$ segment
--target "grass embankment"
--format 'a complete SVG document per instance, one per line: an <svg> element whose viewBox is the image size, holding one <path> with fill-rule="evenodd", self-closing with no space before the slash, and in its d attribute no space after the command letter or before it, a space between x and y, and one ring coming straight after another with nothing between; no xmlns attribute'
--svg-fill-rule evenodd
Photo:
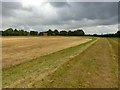
<svg viewBox="0 0 120 90"><path fill-rule="evenodd" d="M44 77L44 76L49 75L57 70L57 68L61 66L61 65L69 60L83 51L88 47L95 42L96 38L93 38L92 40L82 44L76 46L61 50L57 52L47 55L39 57L40 58L33 59L27 62L23 63L7 68L3 68L3 80L2 84L3 82L3 87L13 87L11 88L16 87L35 87L35 85L34 85L36 81L40 80L42 81Z"/></svg>

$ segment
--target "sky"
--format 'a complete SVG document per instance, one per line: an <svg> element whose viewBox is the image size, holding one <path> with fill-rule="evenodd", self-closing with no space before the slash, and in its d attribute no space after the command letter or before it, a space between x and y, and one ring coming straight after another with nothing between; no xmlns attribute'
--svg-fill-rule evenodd
<svg viewBox="0 0 120 90"><path fill-rule="evenodd" d="M10 27L19 29L23 29L29 31L31 30L36 31L48 31L46 30L51 29L53 30L58 29L59 31L64 30L68 31L69 30L83 29L86 34L92 34L96 33L97 34L112 33L116 33L118 29L118 3L116 2L75 2L65 1L65 0L62 2L52 2L48 1L44 2L36 0L22 0L18 2L8 2L8 1L0 3L0 6L2 6L2 13L0 18L2 18L2 23L0 20L0 24L2 24L2 29L4 30Z"/></svg>

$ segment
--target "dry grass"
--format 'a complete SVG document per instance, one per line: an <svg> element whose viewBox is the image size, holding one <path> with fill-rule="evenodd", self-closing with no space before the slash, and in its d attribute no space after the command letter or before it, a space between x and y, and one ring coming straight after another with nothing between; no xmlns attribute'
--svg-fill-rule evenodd
<svg viewBox="0 0 120 90"><path fill-rule="evenodd" d="M42 79L43 78L57 70L57 68L61 66L63 64L68 61L72 58L76 56L81 53L94 43L96 40L97 39L93 39L88 42L75 46L65 49L59 51L43 56L39 57L35 59L30 60L30 61L17 65L13 66L15 67L3 68L2 73L2 81L3 79L2 83L3 87L11 87L9 88L18 87L16 88L21 87L19 88L28 87L34 87L34 82L35 82Z"/></svg>
<svg viewBox="0 0 120 90"><path fill-rule="evenodd" d="M104 38L100 38L96 39L96 38L88 42L72 47L55 52L41 57L39 57L28 62L17 65L13 67L5 68L3 68L2 79L2 84L4 88L54 88L117 88L118 86L118 59L118 52L116 51L118 46L117 42L111 39ZM86 39L82 37L61 37L64 41L66 40L65 44L67 45L71 45L71 42L76 42L81 41L80 44L83 40L86 41ZM55 37L41 37L39 38L46 38L51 40L51 44L55 39L53 40L51 39ZM61 39L59 39L60 43L55 46L60 47L59 45L63 45ZM33 40L35 40L38 38L36 37L35 36L36 39ZM32 38L27 37L30 39ZM60 38L59 37L56 37L56 38ZM70 40L69 41L69 42L66 41Z"/></svg>
<svg viewBox="0 0 120 90"><path fill-rule="evenodd" d="M39 83L41 81L37 81L34 85L36 85L37 89L38 87L55 88L117 88L118 86L118 66L117 59L113 59L115 58L111 55L115 54L112 51L113 48L109 46L109 44L106 38L101 38L94 44L82 53L81 53L73 58L67 62L62 65L64 66L62 66L55 72L43 79L45 80L41 83L43 84Z"/></svg>
<svg viewBox="0 0 120 90"><path fill-rule="evenodd" d="M90 40L92 40L84 37L3 37L2 40L2 59L3 59L2 63L3 67L7 67L21 63L31 59L35 58L55 52L66 48L78 45L82 43L84 43Z"/></svg>

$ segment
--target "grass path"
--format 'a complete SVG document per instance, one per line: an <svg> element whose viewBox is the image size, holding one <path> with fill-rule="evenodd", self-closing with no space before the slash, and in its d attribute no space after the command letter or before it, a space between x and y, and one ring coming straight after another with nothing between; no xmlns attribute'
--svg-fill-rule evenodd
<svg viewBox="0 0 120 90"><path fill-rule="evenodd" d="M40 81L42 81L45 76L49 76L50 74L54 72L66 62L70 60L72 58L76 56L80 53L85 50L97 40L94 39L90 41L76 46L61 50L57 52L43 56L40 57L35 59L28 62L23 63L9 68L4 68L3 71L3 87L12 87L10 88L17 87L21 87L19 88L28 87L33 87L35 86L34 83L39 80Z"/></svg>
<svg viewBox="0 0 120 90"><path fill-rule="evenodd" d="M54 87L59 88L63 87L64 88L74 88L78 87L87 88L116 88L118 84L118 65L117 61L118 57L116 52L117 48L117 44L115 44L111 39L102 38L101 40L100 38L97 42L82 53L76 56L72 59L62 65L57 71L46 77L41 81L43 82L39 81L39 80L34 83L34 87L43 87L52 88ZM113 56L116 55L117 57Z"/></svg>

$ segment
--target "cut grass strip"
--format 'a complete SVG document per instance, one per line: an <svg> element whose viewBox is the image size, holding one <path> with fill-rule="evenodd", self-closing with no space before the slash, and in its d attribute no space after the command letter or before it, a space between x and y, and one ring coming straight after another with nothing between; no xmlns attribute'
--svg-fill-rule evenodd
<svg viewBox="0 0 120 90"><path fill-rule="evenodd" d="M27 78L27 79L25 78L30 76L28 75L31 75L35 73L35 74L38 73L37 75L41 74L41 72L47 68L48 70L51 67L53 67L53 65L56 65L60 63L59 61L64 60L65 60L65 58L72 56L77 53L78 53L81 48L85 47L90 43L91 43L95 40L97 39L95 38L92 39L92 40L82 44L76 46L61 50L57 52L55 52L51 54L39 57L40 58L32 59L31 61L27 62L14 66L7 68L3 68L3 72L2 76L3 80L2 85L3 83L3 87L9 87L9 85L12 85L13 88L15 83L16 86L16 83L23 79L27 82L26 80L28 80L31 78ZM31 79L31 81L33 80L35 79ZM20 84L19 82L18 84Z"/></svg>
<svg viewBox="0 0 120 90"><path fill-rule="evenodd" d="M118 72L117 71L117 67L118 67L116 62L115 61L112 56L113 52L111 52L111 49L107 40L108 39L102 38L95 42L97 43L92 44L89 48L73 58L67 62L62 65L57 71L46 77L44 79L42 82L39 80L34 83L35 87L50 88L99 88L97 87L105 88L109 88L117 87L117 76Z"/></svg>

